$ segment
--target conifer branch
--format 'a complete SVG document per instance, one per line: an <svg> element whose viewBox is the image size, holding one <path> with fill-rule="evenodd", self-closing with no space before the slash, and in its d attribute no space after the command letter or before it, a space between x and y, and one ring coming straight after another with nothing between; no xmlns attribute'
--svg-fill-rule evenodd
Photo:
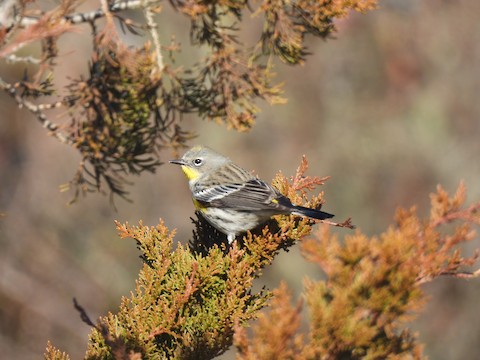
<svg viewBox="0 0 480 360"><path fill-rule="evenodd" d="M6 12L0 18L5 27L0 26L0 57L14 63L25 62L36 72L30 79L17 82L32 90L19 92L7 89L18 105L33 113L45 128L61 141L75 148L80 153L82 165L70 183L76 194L103 190L104 186L113 195L126 196L127 176L147 171L154 172L161 163L158 150L163 147L182 147L194 135L180 126L183 114L195 114L200 118L218 121L238 131L250 131L261 108L255 102L263 100L271 104L285 103L280 83L275 84L272 54L290 64L302 63L307 55L305 37L309 35L325 38L335 29L334 19L347 16L349 10L365 11L374 7L376 0L359 0L322 3L307 1L250 4L246 1L185 1L173 0L161 4L171 7L190 23L190 46L202 48L203 58L188 68L175 62L175 54L180 51L180 44L165 45L161 43L155 15L160 9L159 0L100 1L100 7L92 11L78 12L78 0L61 0L59 4L45 6L46 10L39 10L29 1L9 0L3 3ZM61 50L59 40L68 33L76 33L77 26L85 23L91 26L92 54L85 58L89 71L86 77L67 78L64 90L56 88L57 81L42 82L45 78L57 76L56 68ZM264 18L264 27L258 31L256 43L261 46L250 47L238 36L245 13L253 11L256 5L259 16ZM66 107L61 117L69 118L61 132L58 125L48 118L50 108L35 105L31 99L59 94L58 104ZM135 48L125 45L118 34L116 19L122 30L137 36L145 36L145 28L152 39ZM41 53L37 59L30 55L20 56L17 51L28 48L31 44L41 45ZM136 22L127 10L138 10L144 12L144 21ZM306 189L326 179L314 179L308 184L297 178L299 188ZM337 226L350 226L346 223Z"/></svg>
<svg viewBox="0 0 480 360"><path fill-rule="evenodd" d="M43 127L49 131L49 133L59 140L61 142L65 144L72 144L72 140L61 132L58 125L49 120L43 110L47 110L57 108L62 106L62 102L57 102L53 104L42 104L38 105L34 104L19 94L17 90L18 86L6 82L0 78L0 88L10 95L16 101L20 108L24 107L34 115Z"/></svg>

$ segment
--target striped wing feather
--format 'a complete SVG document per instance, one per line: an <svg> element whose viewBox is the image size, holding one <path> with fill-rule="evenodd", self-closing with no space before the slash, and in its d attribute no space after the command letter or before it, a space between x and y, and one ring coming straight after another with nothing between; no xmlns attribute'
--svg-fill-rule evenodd
<svg viewBox="0 0 480 360"><path fill-rule="evenodd" d="M282 211L288 211L287 207L271 202L277 198L285 198L280 193L261 180L256 178L242 183L231 183L224 185L215 186L199 190L194 192L195 199L213 206L223 208L233 208L239 210L254 211L274 209Z"/></svg>

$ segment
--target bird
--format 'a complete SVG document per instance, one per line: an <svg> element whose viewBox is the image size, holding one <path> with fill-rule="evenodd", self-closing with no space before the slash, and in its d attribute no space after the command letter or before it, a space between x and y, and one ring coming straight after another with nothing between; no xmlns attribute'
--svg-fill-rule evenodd
<svg viewBox="0 0 480 360"><path fill-rule="evenodd" d="M168 161L172 164L180 165L188 181L194 204L196 208L207 222L226 236L229 244L233 243L238 235L254 228L270 219L273 215L289 214L321 220L331 218L335 215L318 210L292 204L289 198L283 195L279 191L250 172L237 165L227 157L220 154L208 147L199 145L191 148L179 159Z"/></svg>

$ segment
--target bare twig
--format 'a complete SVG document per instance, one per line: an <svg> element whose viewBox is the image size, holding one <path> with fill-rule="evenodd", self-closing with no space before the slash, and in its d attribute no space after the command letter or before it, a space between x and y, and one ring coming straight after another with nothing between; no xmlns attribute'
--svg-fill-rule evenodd
<svg viewBox="0 0 480 360"><path fill-rule="evenodd" d="M153 44L155 48L156 58L158 66L159 71L161 72L164 66L163 61L163 55L162 57L160 42L157 30L157 25L155 21L153 16L154 14L150 7L149 8L146 4L144 12L148 27L152 38Z"/></svg>
<svg viewBox="0 0 480 360"><path fill-rule="evenodd" d="M97 329L97 331L101 332L101 331L93 322L88 315L85 309L77 302L76 298L73 298L74 307L79 313L82 321L86 324L92 327Z"/></svg>
<svg viewBox="0 0 480 360"><path fill-rule="evenodd" d="M36 105L19 95L17 90L15 86L11 84L6 82L0 78L0 88L6 91L9 95L15 99L20 108L24 107L36 116L39 121L44 128L50 131L52 135L56 137L60 142L67 144L72 144L72 140L66 135L59 131L59 127L56 123L51 122L43 112L45 110L57 108L63 104L61 102L57 102L53 104L44 104Z"/></svg>
<svg viewBox="0 0 480 360"><path fill-rule="evenodd" d="M87 23L106 16L106 13L103 7L96 10L89 12L81 13L77 13L65 16L64 20L72 24ZM145 0L127 0L117 2L108 7L108 12L114 13L126 10L138 9L144 6L146 2ZM38 19L34 17L25 17L19 20L22 26L29 26L37 23Z"/></svg>
<svg viewBox="0 0 480 360"><path fill-rule="evenodd" d="M357 227L351 222L351 218L349 218L347 219L341 223L334 222L330 220L319 220L319 222L327 224L332 226L341 227L352 229L354 229Z"/></svg>
<svg viewBox="0 0 480 360"><path fill-rule="evenodd" d="M476 270L472 272L462 271L464 272L449 271L445 271L440 273L435 276L427 276L421 277L416 280L417 284L423 284L431 281L440 276L447 276L462 279L469 279L478 278L480 275L480 269L476 269L478 270Z"/></svg>
<svg viewBox="0 0 480 360"><path fill-rule="evenodd" d="M24 56L20 57L15 55L16 54L10 54L5 57L5 60L9 63L16 63L23 62L32 64L37 65L41 63L41 60L32 56Z"/></svg>

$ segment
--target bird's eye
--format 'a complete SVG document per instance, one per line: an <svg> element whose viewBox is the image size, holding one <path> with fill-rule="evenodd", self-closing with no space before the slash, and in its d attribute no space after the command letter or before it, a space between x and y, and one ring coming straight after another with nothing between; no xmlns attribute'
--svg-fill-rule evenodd
<svg viewBox="0 0 480 360"><path fill-rule="evenodd" d="M200 158L195 158L193 162L195 166L200 166L203 162L204 161Z"/></svg>

